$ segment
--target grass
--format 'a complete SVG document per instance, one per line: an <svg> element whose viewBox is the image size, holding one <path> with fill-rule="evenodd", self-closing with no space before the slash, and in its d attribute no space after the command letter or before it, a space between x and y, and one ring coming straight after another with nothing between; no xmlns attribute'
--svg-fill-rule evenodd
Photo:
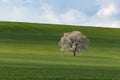
<svg viewBox="0 0 120 80"><path fill-rule="evenodd" d="M120 78L120 29L110 28L101 28L82 26L76 26L60 25L40 24L29 23L9 22L0 22L0 80L119 80ZM90 39L89 50L86 52L79 52L76 57L73 57L71 53L65 52L61 52L59 49L61 48L57 45L60 39L64 32L72 31L74 30L78 30L82 32Z"/></svg>

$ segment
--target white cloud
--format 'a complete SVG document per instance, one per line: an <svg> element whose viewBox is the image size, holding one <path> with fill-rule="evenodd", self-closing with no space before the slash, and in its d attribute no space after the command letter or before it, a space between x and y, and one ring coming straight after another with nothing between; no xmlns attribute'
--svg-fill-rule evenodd
<svg viewBox="0 0 120 80"><path fill-rule="evenodd" d="M7 3L11 0L2 0L3 2Z"/></svg>
<svg viewBox="0 0 120 80"><path fill-rule="evenodd" d="M66 24L76 24L81 23L85 21L86 21L87 17L86 15L77 10L73 9L69 10L64 13L60 15L62 22Z"/></svg>
<svg viewBox="0 0 120 80"><path fill-rule="evenodd" d="M44 6L43 4L41 8L42 10L42 15L39 17L42 19L46 22L51 23L66 24L74 24L75 25L79 23L85 22L87 20L87 16L79 11L74 9L67 10L66 12L60 13L59 14L55 13L51 5L44 4Z"/></svg>
<svg viewBox="0 0 120 80"><path fill-rule="evenodd" d="M50 6L46 4L44 4L44 6L43 4L41 8L42 12L42 15L39 17L42 17L42 19L49 23L60 23L60 22L57 15L55 14L51 7L52 6Z"/></svg>
<svg viewBox="0 0 120 80"><path fill-rule="evenodd" d="M113 27L120 28L120 21L118 18L117 20L115 16L119 14L120 14L120 13L117 3L114 1L113 0L111 1L106 0L106 1L101 0L100 7L100 8L96 14L90 18L90 20L89 24L93 25L94 27L94 25L97 26L109 27Z"/></svg>
<svg viewBox="0 0 120 80"><path fill-rule="evenodd" d="M10 21L8 20L15 21L20 21L25 19L26 13L25 15L26 9L23 7L8 7L10 8L6 7L4 9L0 8L0 11L2 11L0 14L0 20L5 20Z"/></svg>
<svg viewBox="0 0 120 80"><path fill-rule="evenodd" d="M118 13L119 12L115 4L111 3L113 4L110 4L107 6L102 7L97 13L97 15L103 17L107 17L105 16L109 17Z"/></svg>
<svg viewBox="0 0 120 80"><path fill-rule="evenodd" d="M26 9L25 8L19 7L17 8L13 8L12 12L12 16L13 20L23 20L24 19L26 14L25 15Z"/></svg>
<svg viewBox="0 0 120 80"><path fill-rule="evenodd" d="M109 21L107 22L95 23L94 26L98 26L101 27L99 26L105 27L118 28L120 28L120 21Z"/></svg>
<svg viewBox="0 0 120 80"><path fill-rule="evenodd" d="M105 25L111 27L120 28L120 21L113 21L109 23L107 24L109 25Z"/></svg>
<svg viewBox="0 0 120 80"><path fill-rule="evenodd" d="M98 26L115 27L119 27L120 25L120 19L115 19L115 16L119 14L120 14L120 10L117 3L116 4L116 0L98 0L99 4L99 9L96 13L95 15L89 16L89 13L82 12L82 11L75 8L67 9L66 11L58 13L54 8L55 6L51 5L53 4L44 3L44 1L40 0L36 7L36 3L33 5L32 5L34 1L32 0L10 0L2 0L0 7L0 20L17 21L24 21L35 22L52 23L62 24L79 25L87 25ZM25 1L25 4L31 4L28 6L26 5L25 6L23 1ZM17 4L20 2L20 3L18 6ZM41 5L38 6L38 5L39 4Z"/></svg>

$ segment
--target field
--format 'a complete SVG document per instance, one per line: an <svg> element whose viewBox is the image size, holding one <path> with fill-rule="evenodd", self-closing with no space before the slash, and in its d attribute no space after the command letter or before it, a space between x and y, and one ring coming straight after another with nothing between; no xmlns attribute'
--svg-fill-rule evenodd
<svg viewBox="0 0 120 80"><path fill-rule="evenodd" d="M75 26L61 25L41 24L29 23L9 22L0 22L0 80L120 80L120 29L110 28L89 27L85 26ZM89 48L87 52L79 52L76 57L72 56L72 54L67 52L61 52L58 43L60 39L64 32L75 31L73 30L77 30L82 32L87 36L90 41Z"/></svg>

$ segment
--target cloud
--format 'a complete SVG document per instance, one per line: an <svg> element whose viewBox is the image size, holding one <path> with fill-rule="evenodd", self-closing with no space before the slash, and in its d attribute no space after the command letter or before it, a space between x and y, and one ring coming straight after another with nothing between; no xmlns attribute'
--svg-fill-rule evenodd
<svg viewBox="0 0 120 80"><path fill-rule="evenodd" d="M115 4L111 3L113 4L110 4L101 8L97 13L98 16L104 17L108 16L106 17L111 17L113 15L117 14L119 12Z"/></svg>
<svg viewBox="0 0 120 80"><path fill-rule="evenodd" d="M94 16L91 17L90 20L89 24L95 26L93 25L97 26L110 27L114 27L119 28L120 24L119 25L120 21L118 18L117 20L117 18L120 13L120 11L117 3L115 2L117 1L110 1L106 0L106 1L101 0L100 4L100 8L99 9Z"/></svg>
<svg viewBox="0 0 120 80"><path fill-rule="evenodd" d="M30 1L26 0L10 0L12 1L8 0L2 0L0 4L1 4L0 7L0 12L1 10L0 15L0 20L3 21L18 21L23 22L21 21L30 22L40 22L39 16L41 15L40 12L41 14L41 9L40 11L38 6L38 8L34 7L32 2L30 2L34 0L28 0ZM39 2L38 4L40 4ZM34 4L35 6L35 3Z"/></svg>
<svg viewBox="0 0 120 80"><path fill-rule="evenodd" d="M10 1L8 0L2 0L3 2L8 3Z"/></svg>
<svg viewBox="0 0 120 80"><path fill-rule="evenodd" d="M27 15L25 13L26 10L24 8L20 7L16 8L13 8L11 12L12 12L11 15L11 16L13 19L14 20L20 20L24 19L25 16L23 15Z"/></svg>
<svg viewBox="0 0 120 80"><path fill-rule="evenodd" d="M0 8L0 9L2 12L0 14L0 20L5 20L10 21L8 20L15 21L21 21L25 19L26 13L25 14L26 10L24 7L6 7L3 9L4 8Z"/></svg>
<svg viewBox="0 0 120 80"><path fill-rule="evenodd" d="M64 0L59 1L60 2L61 5L56 5L59 4L57 1L53 0L48 1L42 0L37 1L39 0L33 1L35 0L1 0L0 3L0 20L9 21L19 21L36 22L48 23L61 24L78 25L100 26L113 27L119 27L120 25L120 18L119 20L120 14L120 7L118 3L120 2L119 0L92 0L96 2L95 6L92 1L92 3L89 2L87 6L87 4L86 1L84 1L80 0L75 3L73 5L71 1L69 5L62 4L63 2L64 4ZM84 5L80 6L75 4L79 2L80 1L80 4L82 4L86 3L85 7ZM61 9L65 7L65 9L63 10ZM53 1L54 3L54 4L52 3ZM90 10L89 8L90 6ZM84 10L85 9L87 10Z"/></svg>
<svg viewBox="0 0 120 80"><path fill-rule="evenodd" d="M80 23L82 24L83 21L84 23L87 19L87 16L81 12L75 9L71 9L66 11L66 12L59 13L59 14L54 11L52 6L47 4L44 4L44 6L43 4L41 8L42 12L42 16L41 14L40 19L42 19L46 22L49 23L53 23L57 24L55 23L62 24L72 24L76 25Z"/></svg>
<svg viewBox="0 0 120 80"><path fill-rule="evenodd" d="M66 24L76 24L81 23L85 21L86 21L87 17L85 14L75 9L71 9L69 10L64 13L60 15L62 22Z"/></svg>
<svg viewBox="0 0 120 80"><path fill-rule="evenodd" d="M60 23L58 16L56 15L54 11L53 11L51 6L47 4L45 4L41 6L42 13L41 18L45 21L49 23Z"/></svg>
<svg viewBox="0 0 120 80"><path fill-rule="evenodd" d="M107 21L109 22L105 21L107 22L98 22L100 23L96 22L94 25L95 26L101 27L99 26L105 27L118 28L120 28L119 25L120 27L120 21Z"/></svg>

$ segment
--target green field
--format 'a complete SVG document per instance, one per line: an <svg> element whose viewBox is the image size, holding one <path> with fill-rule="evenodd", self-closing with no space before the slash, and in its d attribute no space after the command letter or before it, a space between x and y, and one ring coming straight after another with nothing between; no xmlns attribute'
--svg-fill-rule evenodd
<svg viewBox="0 0 120 80"><path fill-rule="evenodd" d="M0 22L0 80L120 80L120 29L110 28L106 28L78 26L57 25L43 24L26 23L12 22ZM78 30L84 33L90 41L89 48L87 52L79 52L76 57L73 57L71 53L66 52L62 52L60 51L60 47L58 45L60 38L63 34L65 32L73 31L74 30Z"/></svg>

